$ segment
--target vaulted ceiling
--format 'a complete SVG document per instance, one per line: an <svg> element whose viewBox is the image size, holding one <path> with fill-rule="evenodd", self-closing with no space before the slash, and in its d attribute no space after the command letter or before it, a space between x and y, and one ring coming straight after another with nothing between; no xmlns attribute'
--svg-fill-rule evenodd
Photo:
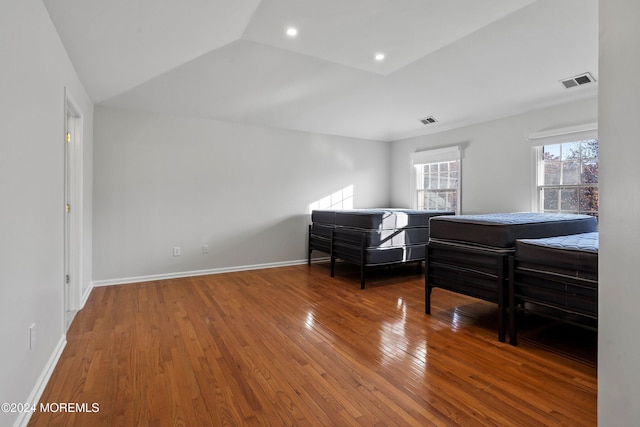
<svg viewBox="0 0 640 427"><path fill-rule="evenodd" d="M142 0L43 0L80 78L95 104L163 113L246 123L257 125L387 141L454 128L597 95L597 83L566 89L559 80L588 72L598 79L598 0ZM424 126L418 119L433 115L438 123ZM288 37L285 32L291 25L299 30L297 37ZM374 54L384 52L384 60L376 61Z"/></svg>

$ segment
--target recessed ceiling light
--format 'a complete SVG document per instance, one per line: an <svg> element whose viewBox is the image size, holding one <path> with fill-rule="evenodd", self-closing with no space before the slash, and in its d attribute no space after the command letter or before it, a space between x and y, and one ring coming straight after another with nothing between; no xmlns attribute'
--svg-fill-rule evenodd
<svg viewBox="0 0 640 427"><path fill-rule="evenodd" d="M381 61L384 60L385 56L383 53L377 53L376 55L375 53L375 58L377 61Z"/></svg>
<svg viewBox="0 0 640 427"><path fill-rule="evenodd" d="M290 37L294 37L298 34L298 30L297 29L293 27L289 27L286 31L286 34Z"/></svg>

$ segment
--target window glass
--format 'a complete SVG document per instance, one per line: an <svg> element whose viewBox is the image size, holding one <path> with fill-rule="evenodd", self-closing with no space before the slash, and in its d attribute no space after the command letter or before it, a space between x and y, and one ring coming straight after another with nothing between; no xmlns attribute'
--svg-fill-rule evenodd
<svg viewBox="0 0 640 427"><path fill-rule="evenodd" d="M415 164L416 178L416 187L417 209L434 210L449 210L457 213L459 193L459 184L458 180L459 160L452 160L439 162L420 164Z"/></svg>
<svg viewBox="0 0 640 427"><path fill-rule="evenodd" d="M540 199L540 210L546 212L582 213L598 217L598 139L591 139L543 146L539 160L538 190Z"/></svg>

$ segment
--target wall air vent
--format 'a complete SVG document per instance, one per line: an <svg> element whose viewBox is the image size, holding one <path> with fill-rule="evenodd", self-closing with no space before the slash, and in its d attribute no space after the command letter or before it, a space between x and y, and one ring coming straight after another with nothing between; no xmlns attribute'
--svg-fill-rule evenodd
<svg viewBox="0 0 640 427"><path fill-rule="evenodd" d="M567 79L561 80L562 85L566 88L570 88L580 86L586 84L595 82L595 80L590 73L585 73L580 75L572 77Z"/></svg>
<svg viewBox="0 0 640 427"><path fill-rule="evenodd" d="M437 121L433 116L430 116L420 119L420 122L424 125L432 124L437 122Z"/></svg>

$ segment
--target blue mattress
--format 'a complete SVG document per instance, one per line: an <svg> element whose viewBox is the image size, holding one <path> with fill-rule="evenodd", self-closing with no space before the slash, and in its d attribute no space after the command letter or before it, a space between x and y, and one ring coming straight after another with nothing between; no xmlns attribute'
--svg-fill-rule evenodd
<svg viewBox="0 0 640 427"><path fill-rule="evenodd" d="M430 219L430 239L500 248L514 248L516 240L529 238L533 239L591 232L597 231L597 221L593 216L574 214L558 214L524 212L520 213L506 213L475 215L461 215L439 216Z"/></svg>
<svg viewBox="0 0 640 427"><path fill-rule="evenodd" d="M334 232L335 240L344 242L361 247L363 243L366 248L375 248L398 247L408 245L427 244L429 236L429 227L420 227L389 230L365 230L348 227L335 227Z"/></svg>
<svg viewBox="0 0 640 427"><path fill-rule="evenodd" d="M521 239L516 242L522 245L532 245L543 248L563 250L564 251L569 251L598 253L599 245L599 232L589 232L591 233L586 233L537 239Z"/></svg>
<svg viewBox="0 0 640 427"><path fill-rule="evenodd" d="M394 230L406 228L421 227L429 227L429 221L431 217L446 214L451 214L451 212L445 212L418 210L401 209L368 209L364 210L359 210L336 212L335 219L335 225L338 227L346 227L373 230Z"/></svg>
<svg viewBox="0 0 640 427"><path fill-rule="evenodd" d="M311 214L311 219L312 223L316 224L320 224L330 226L335 226L335 216L336 210L313 210Z"/></svg>
<svg viewBox="0 0 640 427"><path fill-rule="evenodd" d="M598 277L598 254L599 232L594 232L537 239L520 239L516 241L515 255L519 268L539 271L543 271L566 276L582 278L597 281Z"/></svg>
<svg viewBox="0 0 640 427"><path fill-rule="evenodd" d="M394 230L406 228L423 227L429 227L429 221L431 217L442 215L450 215L454 212L444 211L431 211L407 209L383 208L379 209L330 210L314 210L311 215L311 219L314 224L321 224L339 227L346 227L367 230Z"/></svg>

